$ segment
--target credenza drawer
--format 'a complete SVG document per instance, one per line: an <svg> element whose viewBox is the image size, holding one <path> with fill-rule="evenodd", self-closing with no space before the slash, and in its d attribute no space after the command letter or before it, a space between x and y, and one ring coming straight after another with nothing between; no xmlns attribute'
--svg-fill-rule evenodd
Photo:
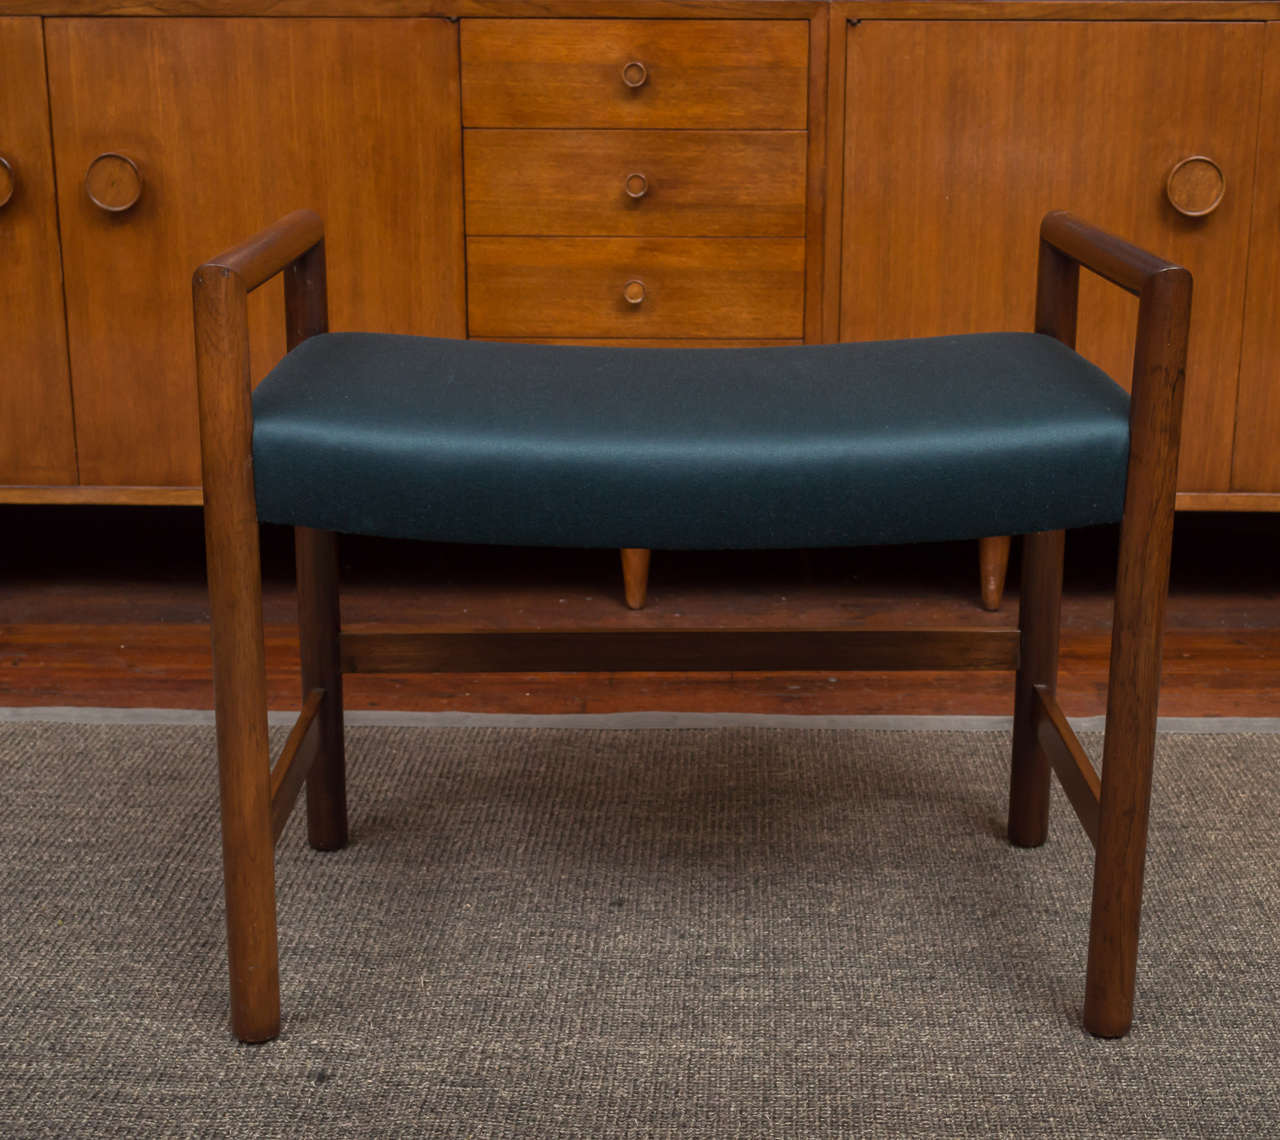
<svg viewBox="0 0 1280 1140"><path fill-rule="evenodd" d="M478 129L465 132L465 196L468 233L484 235L599 235L802 236L805 231L806 133L786 131L651 131Z"/></svg>
<svg viewBox="0 0 1280 1140"><path fill-rule="evenodd" d="M644 127L774 129L805 129L807 117L808 23L802 20L524 19L463 19L461 26L462 121L466 127Z"/></svg>
<svg viewBox="0 0 1280 1140"><path fill-rule="evenodd" d="M803 336L804 239L800 238L559 238L473 237L468 239L468 324L470 336L532 338L798 338Z"/></svg>

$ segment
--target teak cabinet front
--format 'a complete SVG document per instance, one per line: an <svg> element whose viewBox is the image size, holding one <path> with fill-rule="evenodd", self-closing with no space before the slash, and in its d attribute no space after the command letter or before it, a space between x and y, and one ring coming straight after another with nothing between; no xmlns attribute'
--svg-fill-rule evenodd
<svg viewBox="0 0 1280 1140"><path fill-rule="evenodd" d="M0 366L0 484L66 485L77 482L71 398L67 365L52 157L49 141L43 37L39 18L0 18Z"/></svg>
<svg viewBox="0 0 1280 1140"><path fill-rule="evenodd" d="M330 288L332 326L464 336L456 28L442 19L156 19L49 19L46 28L80 482L93 485L198 485L199 478L190 287L192 266L294 208L311 206L325 215L330 262L337 266ZM262 302L254 354L259 373L283 352L281 298L274 294Z"/></svg>
<svg viewBox="0 0 1280 1140"><path fill-rule="evenodd" d="M841 337L855 340L1031 327L1038 219L1050 209L1065 208L1193 270L1196 292L1187 384L1179 490L1224 492L1230 489L1254 169L1264 25L1253 23L868 20L847 28L845 189ZM1098 281L1082 282L1080 348L1127 386L1135 306ZM1225 173L1227 191L1218 206L1205 216L1187 217L1173 206L1165 183L1176 163L1205 155Z"/></svg>

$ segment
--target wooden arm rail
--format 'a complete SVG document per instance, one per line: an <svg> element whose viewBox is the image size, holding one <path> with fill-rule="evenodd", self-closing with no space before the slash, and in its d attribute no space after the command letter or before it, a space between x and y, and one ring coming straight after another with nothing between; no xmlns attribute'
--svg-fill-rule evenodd
<svg viewBox="0 0 1280 1140"><path fill-rule="evenodd" d="M1080 764L1082 750L1061 716L1054 716L1062 561L1062 534L1029 536L1024 549L1021 608L1022 664L1016 683L1009 837L1020 845L1038 845L1047 834L1050 757L1057 759L1061 780L1096 848L1085 1004L1085 1026L1099 1036L1122 1036L1131 1024L1156 725L1162 640L1170 555L1192 285L1191 274L1064 212L1049 213L1042 222L1035 329L1075 347L1080 265L1140 298L1131 390L1129 461L1116 581L1105 739L1096 823L1090 803L1094 784Z"/></svg>
<svg viewBox="0 0 1280 1140"><path fill-rule="evenodd" d="M296 533L304 711L273 777L269 757L259 544L252 465L252 410L246 294L283 271L288 348L327 329L323 225L317 213L297 211L195 270L193 285L205 524L211 614L229 958L233 993L232 1026L241 1040L266 1040L279 1032L279 1010L273 852L304 777L308 787L308 833L314 847L328 850L346 843L346 816L341 712L342 688L336 653L337 601L325 587L338 579L332 536Z"/></svg>
<svg viewBox="0 0 1280 1140"><path fill-rule="evenodd" d="M253 291L323 241L323 223L319 215L310 210L300 210L287 215L264 230L209 260L196 271L198 277L210 271L223 270L238 277L245 292Z"/></svg>

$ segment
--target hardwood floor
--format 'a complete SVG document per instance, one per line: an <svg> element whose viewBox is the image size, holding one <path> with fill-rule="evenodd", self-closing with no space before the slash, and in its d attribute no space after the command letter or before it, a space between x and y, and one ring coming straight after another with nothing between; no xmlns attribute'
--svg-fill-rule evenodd
<svg viewBox="0 0 1280 1140"><path fill-rule="evenodd" d="M616 551L523 551L347 539L343 543L344 622L368 629L560 627L585 623L617 627L865 624L869 626L1009 624L1016 609L1017 545L1002 613L987 614L978 607L977 552L973 543L861 550L731 554L654 553L648 606L638 613L625 609ZM194 508L2 508L7 544L0 554L0 704L211 708L212 699L200 516ZM1013 680L1004 673L824 674L354 676L345 681L348 708L550 713L650 710L814 714L1008 714ZM1280 516L1183 514L1177 519L1161 713L1170 716L1280 716ZM1114 559L1114 532L1103 529L1068 536L1060 694L1069 715L1103 712L1110 622L1106 586ZM273 708L298 705L290 535L279 528L265 528L264 549L269 682Z"/></svg>

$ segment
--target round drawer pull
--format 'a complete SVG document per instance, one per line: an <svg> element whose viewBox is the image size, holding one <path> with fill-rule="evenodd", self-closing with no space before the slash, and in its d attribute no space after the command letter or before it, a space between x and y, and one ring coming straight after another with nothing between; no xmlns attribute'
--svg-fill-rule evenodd
<svg viewBox="0 0 1280 1140"><path fill-rule="evenodd" d="M627 176L624 183L625 192L630 198L638 200L646 196L649 188L647 177L642 173L632 173Z"/></svg>
<svg viewBox="0 0 1280 1140"><path fill-rule="evenodd" d="M1202 217L1214 211L1220 204L1224 196L1226 187L1225 176L1216 162L1204 155L1195 155L1179 161L1171 170L1166 181L1166 193L1169 201L1175 210L1187 217Z"/></svg>
<svg viewBox="0 0 1280 1140"><path fill-rule="evenodd" d="M12 166L4 156L0 155L0 207L6 206L12 198L16 188L17 180Z"/></svg>
<svg viewBox="0 0 1280 1140"><path fill-rule="evenodd" d="M622 69L621 75L623 83L629 88L636 89L643 87L648 79L648 72L646 67L642 62L632 60L626 63Z"/></svg>
<svg viewBox="0 0 1280 1140"><path fill-rule="evenodd" d="M646 292L644 283L636 278L625 283L622 293L625 301L634 306L638 306L645 300Z"/></svg>
<svg viewBox="0 0 1280 1140"><path fill-rule="evenodd" d="M111 213L121 213L129 210L140 200L143 187L143 180L136 163L126 156L115 152L106 152L97 156L91 163L86 174L84 183L87 195L98 208Z"/></svg>

